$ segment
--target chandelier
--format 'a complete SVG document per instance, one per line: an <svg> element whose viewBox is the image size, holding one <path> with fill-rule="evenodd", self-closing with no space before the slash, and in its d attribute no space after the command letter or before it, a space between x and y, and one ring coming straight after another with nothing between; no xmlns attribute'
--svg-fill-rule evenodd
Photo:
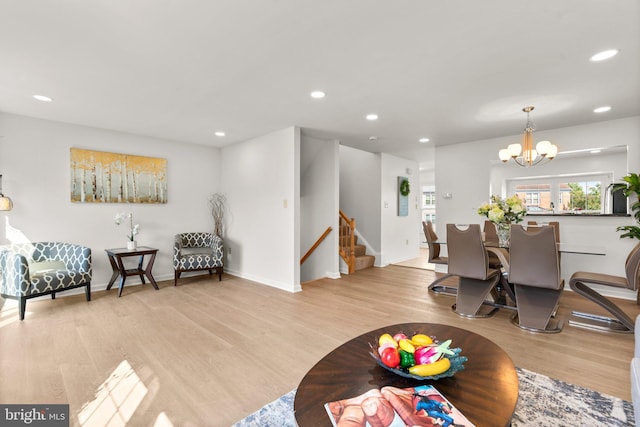
<svg viewBox="0 0 640 427"><path fill-rule="evenodd" d="M558 150L557 146L548 141L539 141L534 148L533 143L533 136L534 126L529 117L530 112L534 110L535 106L527 106L521 110L527 114L527 120L523 137L523 144L511 144L506 148L499 151L499 158L505 164L509 159L513 159L516 164L523 167L529 167L550 162L557 154Z"/></svg>

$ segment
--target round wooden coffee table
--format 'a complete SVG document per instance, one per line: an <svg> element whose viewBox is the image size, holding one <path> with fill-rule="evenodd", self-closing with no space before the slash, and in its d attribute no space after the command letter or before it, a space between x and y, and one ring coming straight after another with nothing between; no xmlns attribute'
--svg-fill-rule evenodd
<svg viewBox="0 0 640 427"><path fill-rule="evenodd" d="M518 378L513 362L507 354L493 342L475 333L462 329L445 325L424 323L407 323L387 326L361 335L336 348L317 363L303 378L297 390L294 403L295 417L300 427L332 425L324 407L327 402L354 397L374 388L391 386L403 388L426 384L433 385L476 426L508 426L513 415L518 397ZM401 377L379 366L369 354L369 343L375 343L378 337L385 332L392 334L403 332L408 335L415 333L422 333L433 336L442 341L452 339L451 348L459 347L468 359L463 370L457 372L454 376L433 381L422 381Z"/></svg>

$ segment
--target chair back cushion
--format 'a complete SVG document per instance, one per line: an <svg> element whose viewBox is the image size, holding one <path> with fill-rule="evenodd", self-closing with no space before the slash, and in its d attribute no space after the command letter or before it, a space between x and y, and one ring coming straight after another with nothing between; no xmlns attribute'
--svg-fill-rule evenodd
<svg viewBox="0 0 640 427"><path fill-rule="evenodd" d="M488 255L483 243L479 224L470 224L466 230L460 229L454 224L447 224L447 248L449 261L448 262L448 273L462 277L486 280L489 276Z"/></svg>
<svg viewBox="0 0 640 427"><path fill-rule="evenodd" d="M486 220L484 223L484 228L483 228L485 235L485 239L484 237L485 242L492 242L496 243L500 240L498 238L496 226L492 221Z"/></svg>
<svg viewBox="0 0 640 427"><path fill-rule="evenodd" d="M521 225L512 225L509 252L509 282L522 285L554 289L560 289L563 285L560 275L560 267L554 227L529 227L527 231Z"/></svg>
<svg viewBox="0 0 640 427"><path fill-rule="evenodd" d="M182 248L192 248L213 247L214 233L196 232L190 232L188 233L183 233L178 235L181 243Z"/></svg>
<svg viewBox="0 0 640 427"><path fill-rule="evenodd" d="M438 238L434 230L433 231L433 226L431 221L425 222L423 220L423 230L428 244L429 250L429 257L428 261L431 262L440 256L440 244L434 242L438 240Z"/></svg>

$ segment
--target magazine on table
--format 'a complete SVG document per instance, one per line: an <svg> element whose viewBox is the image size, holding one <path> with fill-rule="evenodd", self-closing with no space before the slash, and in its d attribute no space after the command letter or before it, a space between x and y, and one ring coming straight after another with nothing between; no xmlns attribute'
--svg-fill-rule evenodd
<svg viewBox="0 0 640 427"><path fill-rule="evenodd" d="M378 389L373 389L355 397L326 403L325 408L334 426L339 427L345 426L382 427L427 426L460 427L476 427L434 387L430 385L408 388L399 388L388 386Z"/></svg>

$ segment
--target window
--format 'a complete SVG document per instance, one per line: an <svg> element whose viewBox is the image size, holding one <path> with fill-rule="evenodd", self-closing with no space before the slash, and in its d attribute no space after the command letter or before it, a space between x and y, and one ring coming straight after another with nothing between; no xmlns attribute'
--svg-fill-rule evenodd
<svg viewBox="0 0 640 427"><path fill-rule="evenodd" d="M507 180L508 194L517 194L525 203L528 213L593 213L597 214L606 213L607 200L603 191L613 181L612 174L606 173L587 175L569 175L528 178L518 178Z"/></svg>
<svg viewBox="0 0 640 427"><path fill-rule="evenodd" d="M424 191L423 194L423 209L434 206L436 200L436 196L434 191Z"/></svg>

